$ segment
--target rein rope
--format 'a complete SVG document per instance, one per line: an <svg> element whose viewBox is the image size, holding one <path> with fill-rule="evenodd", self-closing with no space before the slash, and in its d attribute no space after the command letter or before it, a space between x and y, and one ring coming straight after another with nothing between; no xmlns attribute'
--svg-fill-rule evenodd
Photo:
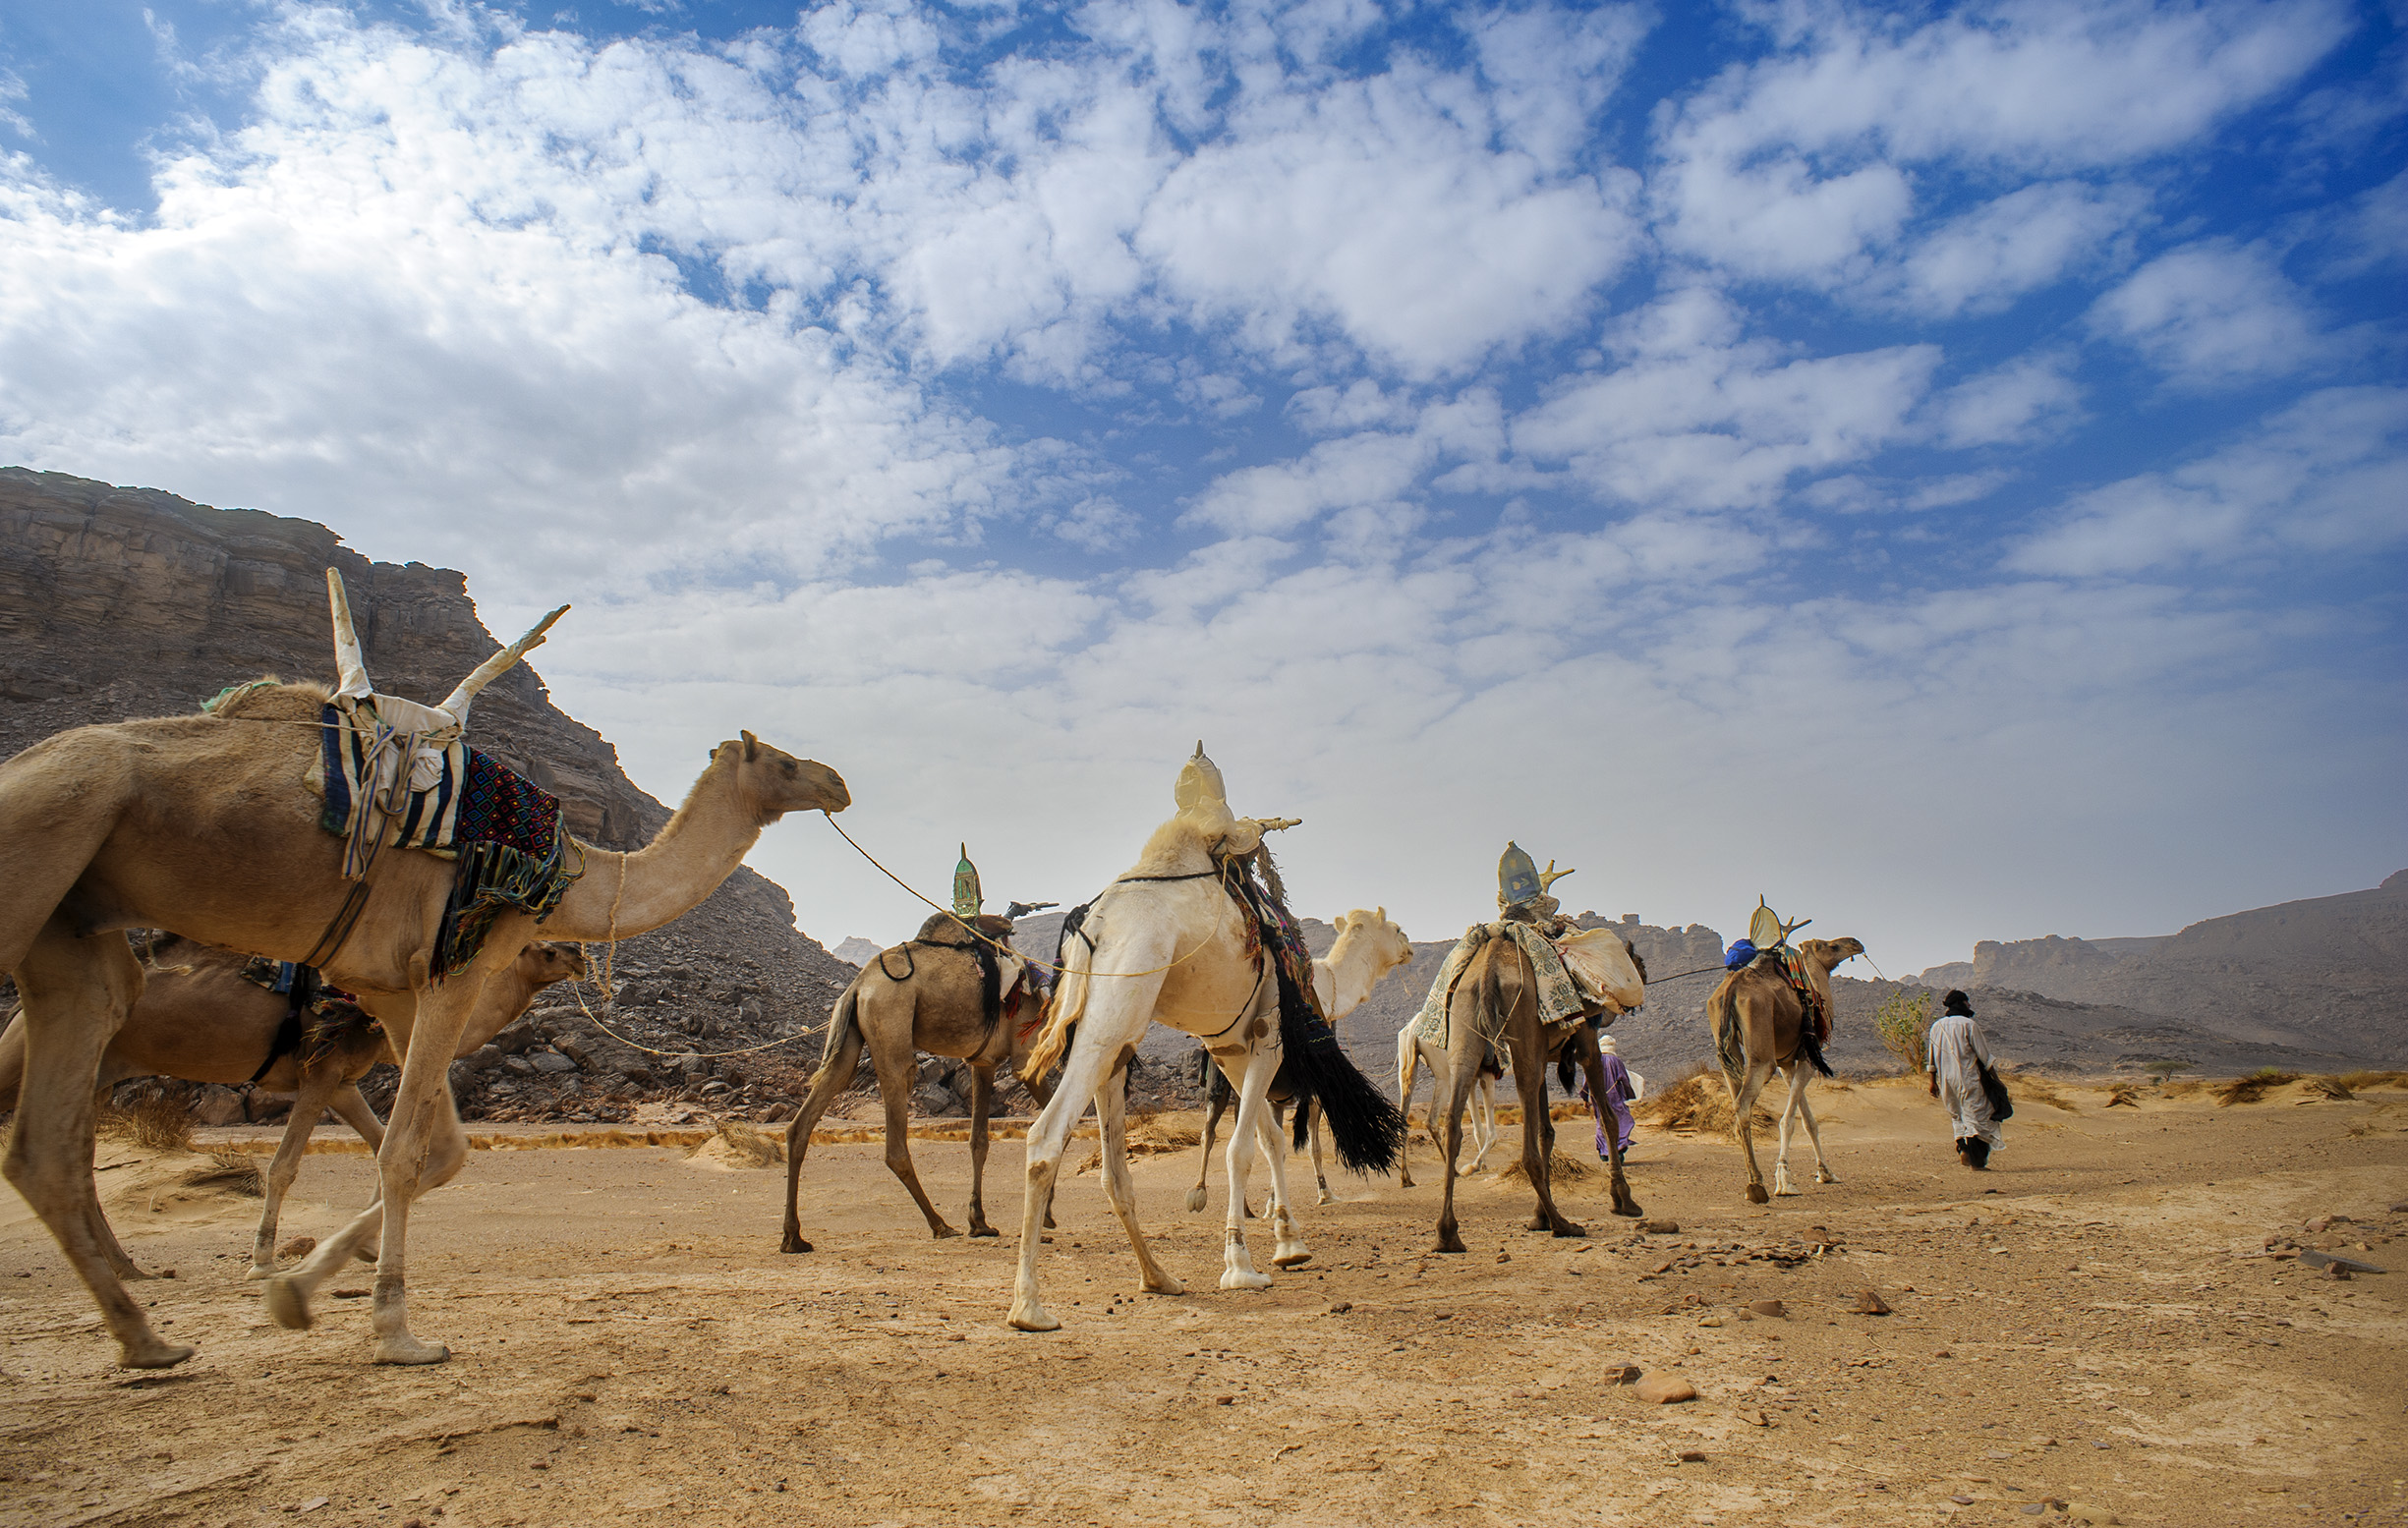
<svg viewBox="0 0 2408 1528"><path fill-rule="evenodd" d="M893 873L835 822L832 814L822 813L831 828L866 861L915 899L954 920L968 936L1029 965L1061 975L1071 974L1070 968L1037 959L984 934L962 921L947 907L929 898ZM1151 970L1128 973L1084 972L1090 979L1131 979L1170 971L1200 954L1219 934L1218 921L1214 932L1185 954ZM1218 878L1224 874L1218 870L1174 876L1118 877L1113 884L1134 881L1159 881Z"/></svg>
<svg viewBox="0 0 2408 1528"><path fill-rule="evenodd" d="M575 984L579 1008L598 1030L632 1049L655 1055L710 1059L764 1050L806 1039L818 1032L807 1027L792 1035L756 1045L714 1052L663 1049L647 1046L608 1027L587 1002L582 990L587 980ZM615 1012L614 955L618 938L616 931L625 890L627 857L622 855L601 965L602 977L595 985L606 1011ZM579 948L590 973L595 967L586 942L579 940Z"/></svg>

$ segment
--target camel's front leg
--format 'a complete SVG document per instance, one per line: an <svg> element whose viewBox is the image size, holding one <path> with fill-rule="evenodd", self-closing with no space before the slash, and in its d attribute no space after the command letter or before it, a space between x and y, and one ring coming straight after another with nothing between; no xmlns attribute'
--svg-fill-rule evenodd
<svg viewBox="0 0 2408 1528"><path fill-rule="evenodd" d="M1804 1119L1816 1160L1816 1181L1820 1184L1832 1184L1838 1181L1827 1165L1819 1133L1818 1121L1806 1095L1805 1081L1802 1068L1801 1082L1798 1088L1797 1106Z"/></svg>
<svg viewBox="0 0 2408 1528"><path fill-rule="evenodd" d="M1327 1206L1335 1201L1327 1185L1322 1152L1321 1121L1322 1112L1317 1098L1308 1098L1300 1104L1306 1111L1305 1118L1307 1135L1317 1187L1317 1206Z"/></svg>
<svg viewBox="0 0 2408 1528"><path fill-rule="evenodd" d="M1248 1190L1249 1164L1256 1151L1264 1150L1276 1160L1276 1153L1267 1150L1262 1135L1268 1107L1266 1095L1281 1056L1277 1048L1257 1048L1252 1052L1237 1091L1237 1117L1226 1152L1229 1200L1225 1220L1225 1268L1219 1286L1225 1290L1265 1288L1271 1284L1270 1276L1256 1270L1245 1244L1242 1223Z"/></svg>
<svg viewBox="0 0 2408 1528"><path fill-rule="evenodd" d="M255 1280L269 1278L275 1273L275 1246L281 1204L297 1174L315 1125L337 1090L343 1087L339 1064L329 1059L313 1068L304 1070L288 1120L266 1175L261 1216L255 1236L254 1261L245 1277Z"/></svg>
<svg viewBox="0 0 2408 1528"><path fill-rule="evenodd" d="M355 1083L347 1083L332 1096L328 1106L369 1145L372 1153L380 1150L385 1133L384 1126L360 1093ZM381 1250L373 1237L355 1250L354 1256L364 1263L377 1262Z"/></svg>
<svg viewBox="0 0 2408 1528"><path fill-rule="evenodd" d="M1437 1224L1434 1252L1460 1254L1467 1250L1461 1237L1455 1208L1455 1191L1460 1172L1459 1160L1463 1132L1463 1111L1472 1089L1480 1041L1473 1035L1467 1046L1460 1034L1448 1057L1453 1072L1452 1087L1447 1073L1434 1068L1433 1122L1443 1103L1445 1110L1445 1132L1438 1145L1444 1170L1441 1211Z"/></svg>
<svg viewBox="0 0 2408 1528"><path fill-rule="evenodd" d="M1231 1100L1222 1087L1214 1085L1221 1077L1216 1064L1209 1073L1206 1088L1208 1104L1200 1150L1199 1173L1195 1184L1187 1194L1185 1204L1189 1213L1200 1213L1206 1206L1209 1168L1218 1126Z"/></svg>
<svg viewBox="0 0 2408 1528"><path fill-rule="evenodd" d="M305 1329L313 1324L309 1302L316 1287L373 1234L381 1237L373 1300L373 1362L396 1364L435 1364L449 1358L448 1347L416 1339L408 1328L406 1288L407 1226L416 1197L449 1181L466 1160L468 1144L448 1087L448 1068L462 1032L488 975L525 941L512 942L513 920L505 920L490 934L485 955L439 987L418 980L414 1015L405 1023L388 1021L388 1034L403 1057L402 1074L385 1139L378 1153L379 1200L316 1249L300 1267L266 1281L266 1301L271 1317L286 1328Z"/></svg>
<svg viewBox="0 0 2408 1528"><path fill-rule="evenodd" d="M1025 1331L1057 1330L1061 1324L1043 1306L1036 1268L1043 1240L1042 1232L1057 1182L1061 1160L1069 1133L1096 1094L1104 1069L1107 1044L1115 1054L1126 1041L1118 1031L1132 1027L1141 1035L1160 985L1158 978L1132 996L1142 1000L1135 1024L1116 1023L1091 1007L1073 1040L1051 1102L1042 1109L1026 1138L1026 1160L1021 1238L1008 1325Z"/></svg>
<svg viewBox="0 0 2408 1528"><path fill-rule="evenodd" d="M836 1095L852 1084L863 1047L859 1028L841 1015L833 1021L846 1026L812 1080L806 1099L787 1130L788 1176L780 1252L794 1255L813 1251L812 1244L800 1235L798 1206L799 1172L816 1124Z"/></svg>
<svg viewBox="0 0 2408 1528"><path fill-rule="evenodd" d="M1125 1071L1117 1071L1097 1094L1102 1170L1106 1194L1129 1240L1140 1267L1140 1287L1143 1292L1170 1295L1185 1294L1184 1286L1160 1267L1149 1248L1136 1215L1132 1177L1127 1159L1125 1131Z"/></svg>
<svg viewBox="0 0 2408 1528"><path fill-rule="evenodd" d="M191 1356L193 1347L159 1340L113 1271L107 1251L113 1240L99 1205L93 1172L94 1127L91 1088L104 1051L143 988L143 974L121 934L80 939L64 920L53 919L40 930L14 975L24 1003L25 1070L15 1123L2 1171L42 1220L98 1304L103 1321L120 1343L120 1365L143 1369L167 1368Z"/></svg>
<svg viewBox="0 0 2408 1528"><path fill-rule="evenodd" d="M1407 1117L1407 1130L1400 1143L1398 1166L1401 1187L1408 1188L1415 1186L1410 1174L1408 1160L1410 1137L1409 1115L1419 1059L1419 1046L1414 1024L1409 1024L1399 1034L1398 1058L1399 1082L1399 1107ZM1434 1131L1436 1112L1435 1100L1427 1122Z"/></svg>
<svg viewBox="0 0 2408 1528"><path fill-rule="evenodd" d="M983 1204L983 1176L990 1144L989 1121L995 1090L995 1067L990 1065L973 1065L971 1153L973 1164L973 1184L969 1212L969 1235L974 1238L994 1237L999 1234L986 1220Z"/></svg>
<svg viewBox="0 0 2408 1528"><path fill-rule="evenodd" d="M1780 1120L1772 1194L1777 1197L1795 1197L1799 1192L1791 1182L1789 1172L1789 1157L1793 1130L1803 1104L1807 1069L1803 1063L1793 1061L1787 1069L1788 1091Z"/></svg>
<svg viewBox="0 0 2408 1528"><path fill-rule="evenodd" d="M1478 1150L1467 1171L1476 1172L1483 1170L1487 1159L1499 1136L1496 1111L1494 1080L1483 1063L1477 1071L1472 1085L1478 1091L1474 1117L1474 1139Z"/></svg>

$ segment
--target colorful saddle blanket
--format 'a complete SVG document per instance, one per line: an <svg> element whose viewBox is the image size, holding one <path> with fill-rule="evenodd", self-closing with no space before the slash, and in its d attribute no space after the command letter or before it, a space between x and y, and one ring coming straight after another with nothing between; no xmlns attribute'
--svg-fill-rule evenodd
<svg viewBox="0 0 2408 1528"><path fill-rule="evenodd" d="M1826 1002L1811 981L1800 952L1794 947L1784 944L1762 950L1756 963L1777 974L1788 984L1799 998L1817 1045L1827 1044L1831 1034L1831 1017Z"/></svg>
<svg viewBox="0 0 2408 1528"><path fill-rule="evenodd" d="M494 921L506 910L523 910L542 920L549 915L583 867L573 866L558 800L487 756L456 741L439 753L440 766L422 789L416 776L375 800L376 736L362 723L373 722L373 712L348 715L331 704L321 711L321 752L311 780L324 796L320 826L329 833L356 839L368 815L383 813L382 844L427 852L457 860L453 889L438 929L435 967L437 980L464 967L479 954Z"/></svg>
<svg viewBox="0 0 2408 1528"><path fill-rule="evenodd" d="M1541 1024L1558 1025L1582 1019L1602 1004L1602 997L1584 991L1555 946L1536 927L1516 920L1471 927L1449 954L1414 1022L1420 1038L1442 1047L1448 1044L1450 998L1472 952L1489 937L1513 938L1528 957L1538 982L1538 1001ZM1493 1045L1498 1036L1485 1036Z"/></svg>

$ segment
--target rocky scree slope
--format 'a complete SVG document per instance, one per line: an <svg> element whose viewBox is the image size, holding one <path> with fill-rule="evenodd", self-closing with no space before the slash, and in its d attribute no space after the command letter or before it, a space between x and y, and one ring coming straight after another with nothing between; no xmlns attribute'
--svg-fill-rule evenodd
<svg viewBox="0 0 2408 1528"><path fill-rule="evenodd" d="M480 622L459 572L369 561L315 522L199 505L167 493L9 467L0 470L0 758L71 726L191 711L225 686L265 674L331 682L332 649L323 579L329 565L343 573L373 677L385 691L433 701L500 646ZM818 1055L814 1039L720 1061L690 1058L813 1030L854 972L794 929L791 902L777 885L741 866L702 907L616 951L619 1004L607 1013L590 988L584 1001L648 1051L613 1041L587 1019L567 987L554 988L494 1047L454 1066L463 1114L473 1118L619 1118L643 1101L708 1098L715 1112L767 1111ZM536 672L521 663L482 694L470 741L559 796L573 831L613 850L640 847L671 814L624 776L611 744L555 707ZM261 1098L240 1105L253 1118L274 1118L285 1105ZM388 1067L372 1097L382 1106L392 1086Z"/></svg>

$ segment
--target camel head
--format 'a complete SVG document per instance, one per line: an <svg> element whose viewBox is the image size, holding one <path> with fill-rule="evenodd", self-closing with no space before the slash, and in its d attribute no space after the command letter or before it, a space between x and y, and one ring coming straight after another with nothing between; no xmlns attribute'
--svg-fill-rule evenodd
<svg viewBox="0 0 2408 1528"><path fill-rule="evenodd" d="M574 943L541 940L529 943L518 956L519 971L539 989L565 981L586 979L588 968L582 950Z"/></svg>
<svg viewBox="0 0 2408 1528"><path fill-rule="evenodd" d="M1332 951L1333 962L1337 956L1337 942L1351 945L1356 940L1367 941L1380 974L1409 962L1413 954L1409 940L1403 931L1387 919L1385 907L1374 912L1357 908L1341 915L1336 921L1338 935Z"/></svg>
<svg viewBox="0 0 2408 1528"><path fill-rule="evenodd" d="M850 794L840 774L824 764L787 754L743 731L739 739L721 743L712 752L713 769L733 769L738 796L755 807L765 824L794 811L841 812L851 805Z"/></svg>
<svg viewBox="0 0 2408 1528"><path fill-rule="evenodd" d="M1834 940L1812 939L1802 941L1798 948L1806 959L1826 971L1832 970L1845 961L1864 953L1864 946L1854 937L1843 937Z"/></svg>

